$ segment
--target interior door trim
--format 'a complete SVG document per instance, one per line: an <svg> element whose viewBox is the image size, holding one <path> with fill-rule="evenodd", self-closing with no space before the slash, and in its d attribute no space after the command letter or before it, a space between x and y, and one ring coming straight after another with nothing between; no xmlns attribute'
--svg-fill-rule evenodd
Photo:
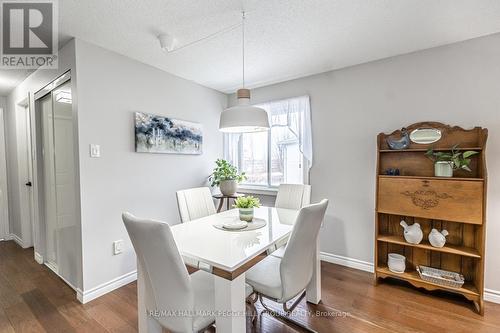
<svg viewBox="0 0 500 333"><path fill-rule="evenodd" d="M65 83L71 79L71 71L69 70L63 74L41 89L34 94L34 99L37 100L45 96L51 92L53 90L59 86Z"/></svg>

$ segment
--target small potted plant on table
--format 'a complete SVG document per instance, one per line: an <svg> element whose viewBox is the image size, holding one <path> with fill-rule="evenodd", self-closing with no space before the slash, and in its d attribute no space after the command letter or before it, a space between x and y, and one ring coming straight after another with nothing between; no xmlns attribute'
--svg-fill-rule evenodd
<svg viewBox="0 0 500 333"><path fill-rule="evenodd" d="M434 168L436 177L453 177L454 170L458 170L462 169L470 172L472 171L469 166L471 162L471 156L478 154L478 151L462 151L464 152L458 150L458 144L452 147L450 152L436 152L431 148L427 151L425 155L429 158L435 162Z"/></svg>
<svg viewBox="0 0 500 333"><path fill-rule="evenodd" d="M223 195L230 196L234 195L237 191L237 187L240 182L246 179L245 172L239 173L238 172L237 168L224 159L217 159L215 163L216 163L216 167L214 169L212 174L209 178L212 187L215 186L219 186L220 190Z"/></svg>
<svg viewBox="0 0 500 333"><path fill-rule="evenodd" d="M243 196L245 197L240 197L235 200L235 204L232 206L239 209L239 216L240 220L248 222L250 222L253 220L254 212L254 208L256 208L260 207L260 201L258 198L251 196Z"/></svg>

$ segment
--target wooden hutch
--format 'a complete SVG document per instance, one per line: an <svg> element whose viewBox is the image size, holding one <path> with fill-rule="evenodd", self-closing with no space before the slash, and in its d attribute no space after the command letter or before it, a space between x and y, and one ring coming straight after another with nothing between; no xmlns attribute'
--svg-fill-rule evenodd
<svg viewBox="0 0 500 333"><path fill-rule="evenodd" d="M487 130L479 127L469 130L433 122L421 122L407 127L408 134L419 128L433 128L441 131L442 135L440 140L432 144L416 144L411 142L409 148L402 150L390 150L386 141L387 137L401 138L401 131L397 130L390 134L379 133L377 140L377 171L375 233L375 274L376 282L388 277L406 281L415 286L429 290L444 290L460 294L473 302L478 313L483 314L485 234L486 224L486 202L487 176L485 154ZM460 150L474 150L480 153L472 157L471 173L464 170L456 171L453 178L434 177L434 163L423 154L431 147L436 151L449 151L457 143ZM462 288L446 287L422 280L416 270L416 265L423 265L461 273L466 281ZM403 218L408 224L417 222L421 225L424 237L421 243L416 245L407 243L403 236L403 229L399 224ZM406 271L400 274L391 272L387 266L387 255L392 252L406 256ZM443 248L434 248L428 241L428 234L432 228L448 230L447 242ZM385 170L396 167L400 172L399 176L385 175Z"/></svg>

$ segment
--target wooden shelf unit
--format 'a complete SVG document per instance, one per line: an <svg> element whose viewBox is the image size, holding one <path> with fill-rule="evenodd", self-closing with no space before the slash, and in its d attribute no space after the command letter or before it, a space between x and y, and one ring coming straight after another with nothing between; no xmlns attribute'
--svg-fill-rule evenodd
<svg viewBox="0 0 500 333"><path fill-rule="evenodd" d="M486 220L486 190L487 186L486 153L487 130L479 127L469 130L433 122L424 122L407 126L408 133L418 128L433 128L441 130L443 136L438 142L428 145L421 145L413 143L405 150L390 150L385 139L392 136L399 138L401 134L399 130L389 134L379 133L377 140L377 159L375 231L375 278L377 283L383 278L394 278L405 281L417 287L429 290L444 290L462 295L467 299L473 302L478 313L484 314L484 260ZM449 151L457 142L461 150L472 150L480 152L472 158L471 166L472 172L457 171L454 178L434 177L434 164L424 154L431 147L439 151ZM466 281L462 288L451 288L422 280L416 270L418 264L461 273ZM399 224L402 219L410 225L417 222L421 225L424 237L420 244L409 244L404 240L403 229ZM387 253L398 253L406 257L406 271L401 274L391 272L387 267ZM428 235L432 228L448 230L447 242L443 248L435 248L428 242ZM385 176L385 169L400 168L400 176Z"/></svg>

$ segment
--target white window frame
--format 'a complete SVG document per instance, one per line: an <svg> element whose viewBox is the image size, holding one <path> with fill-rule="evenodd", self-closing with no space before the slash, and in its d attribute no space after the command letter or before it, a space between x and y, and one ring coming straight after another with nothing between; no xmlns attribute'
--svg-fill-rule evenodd
<svg viewBox="0 0 500 333"><path fill-rule="evenodd" d="M271 166L272 162L271 151L271 129L268 130L267 137L267 185L252 184L241 182L238 187L238 192L245 193L259 194L268 195L276 195L278 190L278 186L271 184ZM302 153L302 162L303 176L302 174L303 184L310 185L310 169L307 160ZM242 151L242 147L241 134L238 140L238 161L236 167L240 170L241 161L241 157L240 152ZM226 136L224 136L223 143L224 158L229 160L227 145L229 144ZM283 99L274 101L272 102L277 102L287 100L287 99Z"/></svg>

